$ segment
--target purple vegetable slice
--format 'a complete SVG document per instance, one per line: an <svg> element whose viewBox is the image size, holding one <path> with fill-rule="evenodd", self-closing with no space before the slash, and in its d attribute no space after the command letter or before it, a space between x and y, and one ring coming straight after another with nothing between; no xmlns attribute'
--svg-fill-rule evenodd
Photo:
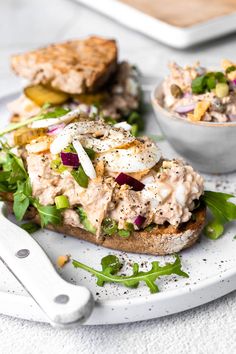
<svg viewBox="0 0 236 354"><path fill-rule="evenodd" d="M120 185L122 185L126 184L133 188L133 190L137 191L141 191L145 186L143 183L132 177L124 173L120 173L116 178L115 181Z"/></svg>
<svg viewBox="0 0 236 354"><path fill-rule="evenodd" d="M140 228L141 228L141 227L144 223L146 219L144 216L140 215L138 215L135 220L134 222L137 227Z"/></svg>
<svg viewBox="0 0 236 354"><path fill-rule="evenodd" d="M80 164L78 156L76 153L68 152L61 152L60 155L62 162L62 163L64 166L68 166L76 168L79 167Z"/></svg>

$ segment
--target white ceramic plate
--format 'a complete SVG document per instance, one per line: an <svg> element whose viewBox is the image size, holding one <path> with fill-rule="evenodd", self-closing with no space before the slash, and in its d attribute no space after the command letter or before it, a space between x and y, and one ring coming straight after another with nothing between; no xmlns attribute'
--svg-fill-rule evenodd
<svg viewBox="0 0 236 354"><path fill-rule="evenodd" d="M140 32L168 45L178 48L186 48L205 41L225 35L236 30L236 13L218 17L189 27L178 27L159 20L125 4L115 0L101 0L97 1L91 0L75 0L102 13L105 15L110 17L130 28Z"/></svg>
<svg viewBox="0 0 236 354"><path fill-rule="evenodd" d="M128 289L124 287L111 284L100 287L96 286L95 278L82 270L73 268L72 264L67 264L64 268L58 271L62 277L70 282L87 286L92 292L96 300L94 312L86 324L91 325L130 322L149 319L163 316L186 310L213 300L226 294L236 289L236 238L236 224L231 224L224 237L216 241L207 240L203 235L200 243L192 248L181 253L183 269L189 273L189 279L174 276L169 278L165 277L156 281L162 292L151 295L147 287L141 284L138 289ZM116 254L125 262L124 272L129 272L132 261L143 265L142 269L147 269L151 261L156 260L163 262L170 261L173 257L159 257L129 254L121 252L117 252L90 244L70 237L44 230L36 232L33 236L46 252L55 265L58 255L71 254L73 258L98 268L100 267L100 259L108 254ZM31 320L47 322L47 319L41 310L2 263L0 263L0 313ZM236 173L225 176L206 176L206 186L213 190L217 189L229 192L236 193ZM0 108L1 126L6 125L9 115L6 109L6 103L12 100L16 95L0 98ZM159 129L151 112L147 116L147 132L159 135ZM159 143L164 155L173 158L174 154L167 142L163 141ZM34 262L41 262L36 258Z"/></svg>

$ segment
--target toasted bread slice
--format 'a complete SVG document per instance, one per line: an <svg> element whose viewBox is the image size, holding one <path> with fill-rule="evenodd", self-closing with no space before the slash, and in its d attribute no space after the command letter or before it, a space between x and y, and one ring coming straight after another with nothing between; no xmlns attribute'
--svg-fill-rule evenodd
<svg viewBox="0 0 236 354"><path fill-rule="evenodd" d="M195 217L177 228L170 225L155 226L152 230L148 231L143 230L141 231L135 231L127 238L123 238L119 235L107 236L101 239L96 238L95 235L83 229L77 227L73 227L69 225L48 225L47 228L54 231L65 234L99 245L112 249L128 252L144 254L161 255L161 256L175 253L191 246L198 240L205 223L206 217L206 210L205 206L201 206L193 212ZM40 224L40 220L35 208L30 207L24 218ZM4 193L3 198L7 201L7 205L10 212L12 212L13 205L11 193Z"/></svg>
<svg viewBox="0 0 236 354"><path fill-rule="evenodd" d="M28 52L24 54L14 55L11 60L12 67L16 74L27 79L33 84L39 84L47 85L55 89L72 94L78 94L94 91L106 83L112 73L116 70L117 64L117 47L115 41L93 36L83 40L76 40L54 45Z"/></svg>

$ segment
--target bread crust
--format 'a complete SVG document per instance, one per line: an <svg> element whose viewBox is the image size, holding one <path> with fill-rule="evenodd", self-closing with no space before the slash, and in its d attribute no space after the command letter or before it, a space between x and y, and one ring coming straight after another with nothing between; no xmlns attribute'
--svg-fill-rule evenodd
<svg viewBox="0 0 236 354"><path fill-rule="evenodd" d="M206 209L204 205L202 205L194 211L195 219L182 224L177 228L170 225L155 226L151 231L135 231L127 238L123 238L117 234L115 235L97 239L94 234L90 233L86 230L68 225L49 225L45 228L64 234L65 234L99 245L112 249L128 252L161 256L175 253L192 246L199 238L206 220ZM39 224L40 224L40 220L35 208L30 207L25 216L25 219L30 220ZM4 197L10 213L13 209L12 197L11 193L5 193Z"/></svg>
<svg viewBox="0 0 236 354"><path fill-rule="evenodd" d="M93 92L105 84L117 67L117 46L115 41L93 36L83 40L74 40L63 43L50 45L47 47L17 55L12 56L11 61L11 65L16 74L25 78L33 84L39 84L48 85L55 89L57 89L72 94L79 94L89 92Z"/></svg>

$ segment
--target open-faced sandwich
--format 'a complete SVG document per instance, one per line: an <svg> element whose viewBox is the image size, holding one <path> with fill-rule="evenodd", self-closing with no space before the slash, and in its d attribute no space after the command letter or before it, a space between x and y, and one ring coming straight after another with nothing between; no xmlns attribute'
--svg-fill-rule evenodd
<svg viewBox="0 0 236 354"><path fill-rule="evenodd" d="M137 69L132 65L127 62L118 62L118 49L115 41L93 36L82 40L75 40L59 44L56 44L43 48L22 54L13 56L11 62L12 68L16 74L23 78L26 83L26 86L21 96L13 102L10 103L8 107L12 115L11 120L15 122L28 118L38 113L45 103L49 103L54 106L60 106L67 108L74 109L78 107L86 113L99 113L106 121L113 122L123 120L127 120L133 127L134 132L142 128L142 124L139 112L141 108L141 91L139 83L139 75Z"/></svg>
<svg viewBox="0 0 236 354"><path fill-rule="evenodd" d="M13 210L17 219L28 218L48 228L104 246L125 251L163 255L177 252L194 244L198 238L205 222L205 206L199 201L204 191L203 178L190 166L179 160L167 160L162 157L159 149L153 141L146 137L135 137L130 133L131 126L125 122L109 125L97 115L90 117L78 109L70 111L48 107L42 110L38 116L9 127L5 132L12 131L9 145L3 144L0 172L2 197ZM15 146L13 151L10 146Z"/></svg>

